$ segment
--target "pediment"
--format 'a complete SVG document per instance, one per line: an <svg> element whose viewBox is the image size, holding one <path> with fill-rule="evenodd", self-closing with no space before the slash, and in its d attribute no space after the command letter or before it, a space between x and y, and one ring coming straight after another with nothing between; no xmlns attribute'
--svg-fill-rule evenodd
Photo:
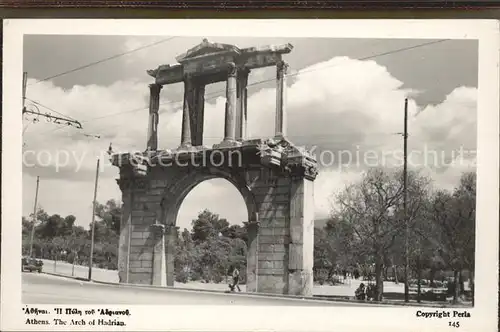
<svg viewBox="0 0 500 332"><path fill-rule="evenodd" d="M220 53L229 53L240 54L241 50L236 46L228 44L216 43L209 42L206 38L201 43L188 50L188 51L176 57L176 60L180 63L185 62L193 58L201 57L202 56Z"/></svg>

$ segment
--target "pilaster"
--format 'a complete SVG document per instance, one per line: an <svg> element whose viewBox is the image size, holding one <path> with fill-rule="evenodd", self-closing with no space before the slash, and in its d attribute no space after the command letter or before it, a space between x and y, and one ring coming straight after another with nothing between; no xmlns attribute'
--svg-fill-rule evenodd
<svg viewBox="0 0 500 332"><path fill-rule="evenodd" d="M119 244L118 251L118 265L119 283L129 283L129 274L130 270L129 265L130 244L132 221L133 191L132 188L132 180L128 179L118 179L117 182L122 192L122 212L120 224Z"/></svg>
<svg viewBox="0 0 500 332"><path fill-rule="evenodd" d="M173 225L167 225L165 231L165 236L166 258L166 282L167 286L173 287L175 280L175 257L177 238L177 228Z"/></svg>
<svg viewBox="0 0 500 332"><path fill-rule="evenodd" d="M253 220L248 221L247 230L248 241L247 246L247 260L246 283L246 292L258 292L258 260L259 236L258 238L259 226L258 216L257 213Z"/></svg>
<svg viewBox="0 0 500 332"><path fill-rule="evenodd" d="M288 294L295 295L311 296L313 285L313 267L314 259L313 255L314 245L314 186L313 181L303 176L292 178L290 198L290 237L289 250L288 273Z"/></svg>
<svg viewBox="0 0 500 332"><path fill-rule="evenodd" d="M159 286L167 286L167 279L166 281L167 274L165 248L165 225L156 223L151 226L151 231L154 243L153 253L152 274L152 285Z"/></svg>

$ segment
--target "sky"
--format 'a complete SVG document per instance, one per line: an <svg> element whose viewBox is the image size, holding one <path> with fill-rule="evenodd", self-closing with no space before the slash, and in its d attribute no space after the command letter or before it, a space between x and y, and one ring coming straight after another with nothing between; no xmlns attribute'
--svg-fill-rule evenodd
<svg viewBox="0 0 500 332"><path fill-rule="evenodd" d="M456 186L463 171L475 171L478 59L477 42L469 40L375 39L340 39L246 38L210 37L211 41L246 47L290 43L295 47L285 58L290 67L287 85L288 138L295 144L313 150L320 164L320 171L315 183L315 214L318 219L328 217L334 195L356 180L371 166L396 167L401 160L404 100L408 97L410 168L417 168L433 179L435 188L450 189ZM40 176L38 206L50 214L75 215L77 224L87 227L92 217L92 204L97 158L104 155L111 142L115 151L144 151L146 143L149 85L154 80L145 73L161 64L175 63L175 57L201 42L204 37L69 36L45 35L27 35L24 41L24 69L28 74L26 106L33 111L35 101L41 111L73 118L81 122L84 129L58 125L26 115L24 120L23 175L23 216L32 213L35 195L36 177ZM201 210L207 208L225 218L232 224L241 224L247 217L245 202L235 187L222 178L202 182L190 192L181 206L176 226L190 229L191 222ZM248 114L249 137L272 137L274 129L275 89L275 67L251 71L249 82ZM183 85L165 85L161 91L159 129L159 148L176 148L180 143ZM205 112L205 146L222 141L224 129L224 82L207 86ZM117 183L118 171L103 157L100 168L97 200L102 203L110 199L122 199ZM105 61L100 61L123 53L127 54Z"/></svg>

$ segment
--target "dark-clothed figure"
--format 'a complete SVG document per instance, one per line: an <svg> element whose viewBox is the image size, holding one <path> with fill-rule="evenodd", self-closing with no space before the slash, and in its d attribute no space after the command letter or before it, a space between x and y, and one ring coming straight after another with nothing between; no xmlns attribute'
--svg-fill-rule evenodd
<svg viewBox="0 0 500 332"><path fill-rule="evenodd" d="M364 283L361 283L359 287L356 289L355 294L355 298L358 300L365 300L366 298L366 292Z"/></svg>
<svg viewBox="0 0 500 332"><path fill-rule="evenodd" d="M236 287L240 293L241 291L241 290L239 286L239 271L237 267L236 266L233 270L232 276L233 282L231 286L230 284L231 291L234 291Z"/></svg>

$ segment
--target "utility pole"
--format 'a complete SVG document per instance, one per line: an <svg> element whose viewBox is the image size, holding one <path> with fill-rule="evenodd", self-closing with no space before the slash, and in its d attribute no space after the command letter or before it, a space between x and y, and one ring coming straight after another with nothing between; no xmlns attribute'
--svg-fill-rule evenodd
<svg viewBox="0 0 500 332"><path fill-rule="evenodd" d="M93 203L92 215L91 232L91 244L89 262L89 266L88 279L90 282L92 275L93 253L94 248L94 244L95 222L95 215L97 191L98 186L99 168L100 158L99 160L98 158L97 163L95 182L94 196Z"/></svg>
<svg viewBox="0 0 500 332"><path fill-rule="evenodd" d="M404 240L405 248L405 266L404 270L405 276L404 292L404 296L405 302L409 302L409 242L409 226L407 212L407 143L408 133L407 129L408 119L408 100L409 99L405 98L404 115L404 131L403 135L404 141L404 154L403 177L403 208L404 212L405 242Z"/></svg>
<svg viewBox="0 0 500 332"><path fill-rule="evenodd" d="M25 109L26 91L27 87L27 72L23 72L23 81L22 94L22 98L23 112Z"/></svg>
<svg viewBox="0 0 500 332"><path fill-rule="evenodd" d="M39 176L37 176L37 181L36 190L34 207L33 218L33 222L31 232L30 240L30 244L29 257L31 258L32 256L33 248L34 234L37 217L37 202L39 186Z"/></svg>

